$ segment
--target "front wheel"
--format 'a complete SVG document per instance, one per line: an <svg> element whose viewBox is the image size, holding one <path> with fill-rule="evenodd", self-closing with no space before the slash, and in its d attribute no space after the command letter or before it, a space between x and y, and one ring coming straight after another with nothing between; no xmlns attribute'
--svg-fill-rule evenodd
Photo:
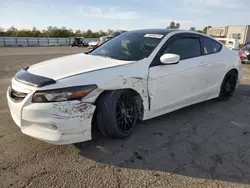
<svg viewBox="0 0 250 188"><path fill-rule="evenodd" d="M237 83L238 76L237 72L232 70L233 71L228 72L225 77L221 86L220 94L219 95L218 99L221 101L225 101L230 99L233 95L235 91Z"/></svg>
<svg viewBox="0 0 250 188"><path fill-rule="evenodd" d="M97 109L96 118L98 127L102 134L107 137L114 138L124 138L129 136L132 132L133 128L137 122L138 116L136 104L135 97L131 91L127 90L117 90L115 91L109 91L104 93L100 98L97 103Z"/></svg>

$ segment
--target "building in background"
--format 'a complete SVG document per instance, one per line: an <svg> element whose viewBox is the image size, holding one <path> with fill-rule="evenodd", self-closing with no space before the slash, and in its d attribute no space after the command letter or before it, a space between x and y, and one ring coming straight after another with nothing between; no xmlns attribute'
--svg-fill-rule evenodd
<svg viewBox="0 0 250 188"><path fill-rule="evenodd" d="M227 33L227 31L228 27L211 27L213 28L208 28L207 32L207 36L208 35L215 37L218 37L223 38L221 37L226 37Z"/></svg>
<svg viewBox="0 0 250 188"><path fill-rule="evenodd" d="M215 37L226 38L234 38L234 39L238 38L239 42L239 44L245 44L246 42L250 42L250 25L241 25L237 26L233 26L217 27L213 27L208 29L207 34L208 35Z"/></svg>

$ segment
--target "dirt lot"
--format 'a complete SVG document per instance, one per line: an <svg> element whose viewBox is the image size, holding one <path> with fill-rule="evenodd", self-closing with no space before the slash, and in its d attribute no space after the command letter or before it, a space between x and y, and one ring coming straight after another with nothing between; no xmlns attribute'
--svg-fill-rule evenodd
<svg viewBox="0 0 250 188"><path fill-rule="evenodd" d="M35 48L0 48L0 74L1 78L0 85L0 114L1 118L0 131L0 187L42 187L103 187L172 187L176 188L183 187L216 187L250 187L250 65L243 65L244 75L242 82L235 95L229 102L219 102L213 100L202 103L144 122L136 127L132 136L124 140L108 140L99 135L93 140L84 144L79 150L72 145L58 146L50 145L22 134L11 118L7 107L5 94L11 78L15 72L23 67L33 63L67 54L75 53L85 50L82 48L60 47L39 47Z"/></svg>

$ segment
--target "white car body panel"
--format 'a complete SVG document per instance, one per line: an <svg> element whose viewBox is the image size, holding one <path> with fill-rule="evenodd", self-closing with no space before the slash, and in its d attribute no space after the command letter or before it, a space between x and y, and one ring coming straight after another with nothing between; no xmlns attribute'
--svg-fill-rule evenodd
<svg viewBox="0 0 250 188"><path fill-rule="evenodd" d="M171 105L184 100L193 96L205 95L203 94L206 93L206 80L204 77L204 65L198 64L203 61L203 57L199 57L199 58L183 60L176 64L167 66L163 65L150 68L149 75L150 78L149 83L149 87L151 102L151 110L156 112L161 111L164 113L167 108ZM187 95L183 95L184 92ZM180 86L182 87L175 87ZM161 100L158 99L165 99Z"/></svg>
<svg viewBox="0 0 250 188"><path fill-rule="evenodd" d="M34 65L29 68L28 71L29 72L36 75L40 75L57 80L66 77L95 70L117 66L128 64L134 62L128 61L121 61L108 58L99 57L97 56L87 55L83 53L79 53L79 54L70 55L53 59L42 62ZM63 67L64 68L59 68L59 67ZM54 71L49 71L52 70Z"/></svg>
<svg viewBox="0 0 250 188"><path fill-rule="evenodd" d="M218 97L223 79L227 72L232 69L236 69L239 74L238 85L242 75L240 60L236 53L223 46L221 52L214 54L201 56L180 61L178 64L149 67L155 56L164 43L173 35L184 32L193 33L189 31L174 31L167 35L154 50L149 57L136 62L130 61L123 61L107 58L83 54L77 54L50 60L31 66L28 70L30 73L54 79L57 83L37 88L20 82L12 78L12 88L18 91L28 93L23 101L16 103L10 97L8 89L7 94L8 103L12 117L23 133L35 138L54 144L66 144L84 141L91 140L91 125L95 109L95 102L102 92L108 90L129 89L133 89L140 95L143 102L144 114L142 119L145 120L179 109L186 106ZM93 91L80 101L71 101L55 103L31 103L33 94L37 91L76 86L88 85L95 84L99 87Z"/></svg>

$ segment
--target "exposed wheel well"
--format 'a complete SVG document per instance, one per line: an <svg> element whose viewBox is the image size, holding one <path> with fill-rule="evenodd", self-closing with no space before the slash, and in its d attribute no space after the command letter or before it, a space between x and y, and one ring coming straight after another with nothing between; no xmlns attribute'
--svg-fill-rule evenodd
<svg viewBox="0 0 250 188"><path fill-rule="evenodd" d="M233 71L237 74L238 77L238 70L234 68L235 69L232 69L228 72Z"/></svg>
<svg viewBox="0 0 250 188"><path fill-rule="evenodd" d="M226 78L227 78L228 74L232 72L236 73L236 74L238 78L238 70L234 68L230 70L229 70L224 77L222 81L222 85L221 83L220 89L222 87L224 83Z"/></svg>
<svg viewBox="0 0 250 188"><path fill-rule="evenodd" d="M127 88L123 89L118 89L121 90L127 90L136 97L140 97L139 98L142 102L142 99L140 95L136 90L130 88ZM114 91L118 91L116 90L104 90L97 98L94 104L96 105L98 100L102 100L101 99L104 94L105 93Z"/></svg>
<svg viewBox="0 0 250 188"><path fill-rule="evenodd" d="M136 90L128 88L124 88L126 89L119 89L122 90L126 90L130 92L136 99L136 104L138 112L138 119L140 120L144 119L143 118L144 113L143 100L141 96ZM100 100L102 100L102 97L105 93L110 92L114 92L118 90L104 90L97 98L94 104L95 106L96 104L96 109L93 116L92 123L92 134L94 130L95 131L99 131L98 130L96 122L96 112L98 107L97 105Z"/></svg>
<svg viewBox="0 0 250 188"><path fill-rule="evenodd" d="M236 73L237 78L237 82L239 78L238 71L238 70L234 68L235 69L231 69L228 73L232 71Z"/></svg>

